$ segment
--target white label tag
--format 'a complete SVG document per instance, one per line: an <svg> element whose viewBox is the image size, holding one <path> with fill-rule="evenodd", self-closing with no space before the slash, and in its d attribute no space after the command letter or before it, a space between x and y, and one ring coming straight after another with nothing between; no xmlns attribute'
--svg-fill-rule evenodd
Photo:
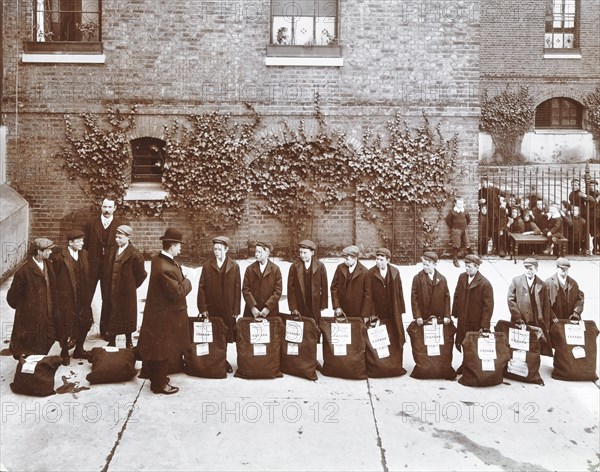
<svg viewBox="0 0 600 472"><path fill-rule="evenodd" d="M333 350L334 356L346 356L347 354L347 345L345 344L333 344Z"/></svg>
<svg viewBox="0 0 600 472"><path fill-rule="evenodd" d="M584 330L582 330L580 325L566 324L564 325L566 342L569 345L574 345L585 346L585 341Z"/></svg>
<svg viewBox="0 0 600 472"><path fill-rule="evenodd" d="M110 346L105 346L103 347L106 352L118 352L119 350L119 348L118 347Z"/></svg>
<svg viewBox="0 0 600 472"><path fill-rule="evenodd" d="M287 355L295 356L299 355L299 345L295 343L288 343L287 346Z"/></svg>
<svg viewBox="0 0 600 472"><path fill-rule="evenodd" d="M482 371L495 371L495 364L493 359L482 359Z"/></svg>
<svg viewBox="0 0 600 472"><path fill-rule="evenodd" d="M512 353L512 359L516 361L525 362L526 362L526 351L520 350L514 350Z"/></svg>
<svg viewBox="0 0 600 472"><path fill-rule="evenodd" d="M434 344L436 345L427 345L427 355L431 357L432 356L439 356L441 355L440 350L440 345L438 344Z"/></svg>
<svg viewBox="0 0 600 472"><path fill-rule="evenodd" d="M194 325L193 342L196 343L213 343L213 331L211 322L194 322L193 325Z"/></svg>
<svg viewBox="0 0 600 472"><path fill-rule="evenodd" d="M22 373L29 374L34 374L36 366L39 361L36 360L32 361L27 360L22 366L21 371Z"/></svg>
<svg viewBox="0 0 600 472"><path fill-rule="evenodd" d="M377 350L385 348L391 344L390 342L388 333L386 325L379 325L378 327L370 328L367 331L368 337L372 347Z"/></svg>
<svg viewBox="0 0 600 472"><path fill-rule="evenodd" d="M42 360L45 356L43 355L30 355L25 358L25 362L38 362Z"/></svg>
<svg viewBox="0 0 600 472"><path fill-rule="evenodd" d="M301 343L303 339L303 332L304 322L291 320L286 320L286 333L285 340L291 343Z"/></svg>
<svg viewBox="0 0 600 472"><path fill-rule="evenodd" d="M196 345L196 355L199 356L204 356L209 354L209 344L207 343L201 343Z"/></svg>
<svg viewBox="0 0 600 472"><path fill-rule="evenodd" d="M336 345L337 344L342 345L351 344L351 323L331 323L331 340L332 344Z"/></svg>
<svg viewBox="0 0 600 472"><path fill-rule="evenodd" d="M269 327L270 325L268 321L265 320L260 322L253 322L249 324L250 328L250 340L251 344L266 344L270 343L270 331Z"/></svg>
<svg viewBox="0 0 600 472"><path fill-rule="evenodd" d="M515 375L526 378L529 374L527 363L513 359L509 361L507 367L507 371Z"/></svg>
<svg viewBox="0 0 600 472"><path fill-rule="evenodd" d="M256 356L265 356L266 354L266 344L254 344L253 347L253 354Z"/></svg>
<svg viewBox="0 0 600 472"><path fill-rule="evenodd" d="M492 360L496 359L496 350L495 339L491 336L487 338L483 337L478 338L478 357L483 360Z"/></svg>
<svg viewBox="0 0 600 472"><path fill-rule="evenodd" d="M381 348L376 349L377 354L380 359L389 357L390 355L389 348L386 346Z"/></svg>
<svg viewBox="0 0 600 472"><path fill-rule="evenodd" d="M528 331L518 328L509 328L509 345L512 349L525 351L529 351L529 339L530 335Z"/></svg>
<svg viewBox="0 0 600 472"><path fill-rule="evenodd" d="M579 359L587 357L586 356L585 349L579 346L577 346L572 349L572 352L575 359Z"/></svg>
<svg viewBox="0 0 600 472"><path fill-rule="evenodd" d="M444 345L443 324L439 324L435 323L437 324L424 325L424 341L426 346L440 345Z"/></svg>

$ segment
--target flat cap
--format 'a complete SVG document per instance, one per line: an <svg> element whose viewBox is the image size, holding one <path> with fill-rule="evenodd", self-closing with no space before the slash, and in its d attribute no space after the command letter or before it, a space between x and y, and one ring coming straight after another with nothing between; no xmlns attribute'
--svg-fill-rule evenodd
<svg viewBox="0 0 600 472"><path fill-rule="evenodd" d="M562 268L569 268L571 267L571 263L570 262L567 258L563 257L561 257L557 259L556 262L557 267Z"/></svg>
<svg viewBox="0 0 600 472"><path fill-rule="evenodd" d="M263 240L259 240L261 241L256 241L255 246L259 246L269 250L270 251L272 251L273 247L271 243Z"/></svg>
<svg viewBox="0 0 600 472"><path fill-rule="evenodd" d="M159 239L163 241L176 242L182 243L183 241L183 233L175 228L170 227L166 229L165 234L159 238Z"/></svg>
<svg viewBox="0 0 600 472"><path fill-rule="evenodd" d="M438 262L439 258L436 252L432 251L427 251L423 254L422 258L430 261L436 263Z"/></svg>
<svg viewBox="0 0 600 472"><path fill-rule="evenodd" d="M230 247L230 240L228 237L224 236L218 236L214 238L213 237L212 243L215 244L221 244L227 247Z"/></svg>
<svg viewBox="0 0 600 472"><path fill-rule="evenodd" d="M375 253L377 257L378 256L384 256L388 258L389 259L391 259L391 253L388 249L384 248L378 248Z"/></svg>
<svg viewBox="0 0 600 472"><path fill-rule="evenodd" d="M313 241L309 240L303 240L298 243L298 246L301 248L311 249L310 250L316 251L317 247L315 243Z"/></svg>
<svg viewBox="0 0 600 472"><path fill-rule="evenodd" d="M538 261L535 258L529 257L530 258L526 258L523 262L524 266L529 266L527 265L535 266L537 269L538 265Z"/></svg>
<svg viewBox="0 0 600 472"><path fill-rule="evenodd" d="M54 246L54 242L51 240L47 238L35 238L33 242L34 247L39 250L43 250L51 248Z"/></svg>
<svg viewBox="0 0 600 472"><path fill-rule="evenodd" d="M68 231L66 236L67 240L68 241L72 241L74 240L83 238L85 235L84 231L80 229L73 229L69 231Z"/></svg>
<svg viewBox="0 0 600 472"><path fill-rule="evenodd" d="M477 265L478 266L482 265L482 261L480 257L476 255L472 254L469 254L464 257L464 262L467 263L472 263Z"/></svg>
<svg viewBox="0 0 600 472"><path fill-rule="evenodd" d="M348 256L355 257L353 258L358 258L360 253L360 249L356 246L355 245L351 245L346 247L342 250L342 254Z"/></svg>
<svg viewBox="0 0 600 472"><path fill-rule="evenodd" d="M126 225L121 225L117 227L116 231L125 235L129 237L133 234L133 230L130 226Z"/></svg>

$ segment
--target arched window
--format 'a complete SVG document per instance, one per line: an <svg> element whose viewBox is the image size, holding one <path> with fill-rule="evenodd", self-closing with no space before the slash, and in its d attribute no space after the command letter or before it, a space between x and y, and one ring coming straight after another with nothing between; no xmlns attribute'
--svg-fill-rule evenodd
<svg viewBox="0 0 600 472"><path fill-rule="evenodd" d="M148 137L143 137L131 141L132 154L133 158L132 169L132 182L161 182L162 178L164 153L163 149L166 143L160 139Z"/></svg>
<svg viewBox="0 0 600 472"><path fill-rule="evenodd" d="M555 129L582 129L582 122L583 106L571 99L562 97L558 97L547 100L543 102L537 107L535 117L535 128L538 129L550 128Z"/></svg>

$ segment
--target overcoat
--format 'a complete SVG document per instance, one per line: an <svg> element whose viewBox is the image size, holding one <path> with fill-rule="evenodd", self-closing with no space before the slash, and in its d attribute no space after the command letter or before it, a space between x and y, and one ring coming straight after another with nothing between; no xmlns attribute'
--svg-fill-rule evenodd
<svg viewBox="0 0 600 472"><path fill-rule="evenodd" d="M414 319L421 318L428 318L431 316L450 318L450 296L446 278L435 269L433 280L429 278L428 274L422 270L414 276L411 291L411 306ZM431 297L429 294L431 288Z"/></svg>
<svg viewBox="0 0 600 472"><path fill-rule="evenodd" d="M15 309L15 314L11 338L10 349L16 359L21 354L41 354L46 355L57 337L53 298L56 290L54 273L51 262L43 261L48 273L49 284L47 284L43 273L30 256L27 261L17 270L7 294L7 301L10 306Z"/></svg>
<svg viewBox="0 0 600 472"><path fill-rule="evenodd" d="M489 329L494 307L493 289L491 283L478 271L473 278L472 282L468 286L468 274L464 273L460 274L454 294L452 309L452 316L457 318L457 332L455 344L459 350L467 332L472 331L478 331L481 329Z"/></svg>
<svg viewBox="0 0 600 472"><path fill-rule="evenodd" d="M235 338L234 332L236 317L240 314L241 306L241 278L239 265L230 257L226 255L224 279L222 281L216 258L214 256L204 262L199 282L199 286L197 298L197 306L200 313L208 312L210 316L218 316L223 319L227 328L227 332L228 342L234 342Z"/></svg>
<svg viewBox="0 0 600 472"><path fill-rule="evenodd" d="M55 314L56 313L58 339L74 338L85 336L91 327L93 322L91 306L91 298L89 284L89 273L88 256L85 250L78 251L78 262L74 260L69 251L68 247L64 246L58 253L54 253L52 257L56 283ZM76 263L80 268L80 274L77 278Z"/></svg>
<svg viewBox="0 0 600 472"><path fill-rule="evenodd" d="M242 289L242 293L245 303L244 316L251 317L252 315L251 308L256 307L259 311L266 307L269 311L268 317L279 315L279 302L282 292L282 275L278 266L272 262L268 260L263 274L260 271L259 262L257 261L248 266L244 274Z"/></svg>
<svg viewBox="0 0 600 472"><path fill-rule="evenodd" d="M290 267L288 275L288 303L290 311L298 310L302 316L312 317L319 323L321 310L328 308L328 285L326 269L323 263L315 258L312 258L310 269L312 271L311 278L311 305L312 315L308 313L305 298L306 287L304 285L304 263L300 260L295 261Z"/></svg>
<svg viewBox="0 0 600 472"><path fill-rule="evenodd" d="M105 284L104 293L108 295L109 311L107 327L108 335L129 334L137 330L137 290L142 284L147 276L144 266L144 260L142 255L130 242L121 255L117 258L118 247L111 248L107 256L107 261L101 283Z"/></svg>
<svg viewBox="0 0 600 472"><path fill-rule="evenodd" d="M390 264L388 264L388 268L392 281L390 287L386 287L385 283L377 266L372 267L368 272L369 281L371 285L371 294L372 298L371 311L371 316L381 316L381 311L379 307L381 303L388 295L388 289L391 290L390 304L392 319L398 333L400 345L403 345L406 339L402 320L402 316L406 311L401 280L399 270Z"/></svg>
<svg viewBox="0 0 600 472"><path fill-rule="evenodd" d="M334 309L341 308L346 315L350 317L369 317L371 313L371 284L368 275L368 270L361 262L357 261L354 271L350 273L348 266L343 263L337 266L331 285L331 290L332 304Z"/></svg>
<svg viewBox="0 0 600 472"><path fill-rule="evenodd" d="M138 349L143 360L152 361L162 361L182 355L190 346L190 340L186 296L192 290L191 282L184 276L180 266L173 259L161 253L152 258L150 278L138 344Z"/></svg>
<svg viewBox="0 0 600 472"><path fill-rule="evenodd" d="M88 258L90 269L90 275L93 281L98 281L94 277L103 275L103 262L107 260L107 256L110 250L116 247L116 229L121 225L126 223L118 217L114 216L112 221L108 228L107 244L103 246L102 235L104 229L99 215L86 223L84 227L84 248L88 253Z"/></svg>
<svg viewBox="0 0 600 472"><path fill-rule="evenodd" d="M577 282L569 276L567 276L565 284L565 292L567 303L567 307L566 311L563 311L563 307L558 302L558 295L561 288L557 273L553 275L545 281L548 288L548 292L551 312L551 318L567 319L574 314L581 318L581 316L584 306L584 293L580 290Z"/></svg>

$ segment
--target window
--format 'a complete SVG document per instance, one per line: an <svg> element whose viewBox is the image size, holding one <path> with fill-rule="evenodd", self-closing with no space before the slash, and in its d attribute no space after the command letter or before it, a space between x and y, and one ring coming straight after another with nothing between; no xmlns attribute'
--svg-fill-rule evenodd
<svg viewBox="0 0 600 472"><path fill-rule="evenodd" d="M164 157L164 153L163 149L166 143L161 139L145 137L132 140L131 144L133 160L132 169L132 183L141 182L156 182L160 183L162 180L162 168Z"/></svg>
<svg viewBox="0 0 600 472"><path fill-rule="evenodd" d="M568 49L579 48L578 33L578 0L549 0L546 21L545 49Z"/></svg>
<svg viewBox="0 0 600 472"><path fill-rule="evenodd" d="M549 128L560 129L582 129L582 117L583 107L575 101L567 98L553 98L543 102L537 107L535 117L535 129Z"/></svg>

